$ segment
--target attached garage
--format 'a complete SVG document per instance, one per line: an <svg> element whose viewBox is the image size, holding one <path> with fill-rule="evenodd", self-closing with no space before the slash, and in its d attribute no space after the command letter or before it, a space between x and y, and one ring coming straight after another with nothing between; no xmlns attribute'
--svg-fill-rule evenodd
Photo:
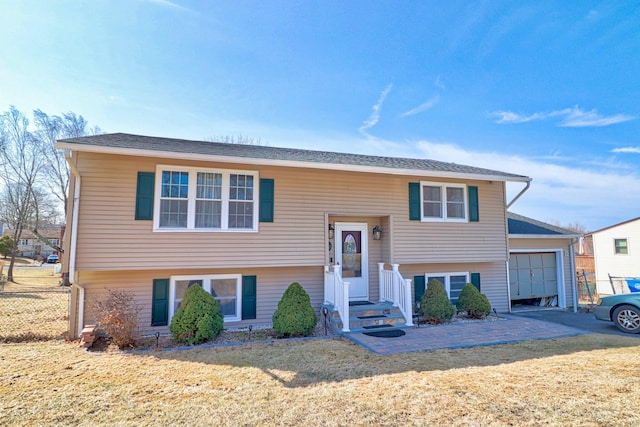
<svg viewBox="0 0 640 427"><path fill-rule="evenodd" d="M509 242L509 259L508 263L509 283L509 297L511 305L511 310L517 310L522 308L540 306L553 306L563 308L573 307L575 312L577 305L577 297L575 285L575 268L573 246L579 235L568 230L513 213L509 211L508 216Z"/></svg>
<svg viewBox="0 0 640 427"><path fill-rule="evenodd" d="M556 253L552 252L546 253L515 253L511 254L509 264L509 271L511 299L513 301L528 299L535 299L558 296L558 271L556 257Z"/></svg>

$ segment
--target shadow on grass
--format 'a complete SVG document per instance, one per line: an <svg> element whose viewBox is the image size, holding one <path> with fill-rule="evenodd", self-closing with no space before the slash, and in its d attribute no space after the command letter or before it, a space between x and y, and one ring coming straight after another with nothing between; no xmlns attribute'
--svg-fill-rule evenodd
<svg viewBox="0 0 640 427"><path fill-rule="evenodd" d="M226 365L240 368L251 367L259 369L276 381L289 388L305 387L321 383L339 382L376 376L412 372L442 371L472 367L487 367L589 351L638 346L639 342L635 338L595 334L588 334L573 337L527 341L516 343L448 350L440 350L384 355L373 354L366 349L344 338L297 340L285 340L268 343L256 343L233 346L200 346L187 350L171 350L134 353L137 357L141 357L203 364L205 370L207 365Z"/></svg>
<svg viewBox="0 0 640 427"><path fill-rule="evenodd" d="M42 300L46 298L38 293L30 292L0 292L0 300L5 299L17 300L22 299L28 300L29 299L33 299Z"/></svg>
<svg viewBox="0 0 640 427"><path fill-rule="evenodd" d="M8 334L0 334L0 343L14 343L37 342L41 342L55 340L66 339L66 331L61 333L48 333L28 332L24 332Z"/></svg>

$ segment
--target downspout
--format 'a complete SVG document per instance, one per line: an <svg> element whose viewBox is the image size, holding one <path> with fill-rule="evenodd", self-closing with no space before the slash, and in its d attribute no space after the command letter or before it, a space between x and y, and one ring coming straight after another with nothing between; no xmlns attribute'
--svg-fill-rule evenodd
<svg viewBox="0 0 640 427"><path fill-rule="evenodd" d="M506 264L507 287L508 305L508 313L512 313L511 295L510 290L510 280L509 263L509 259L507 259Z"/></svg>
<svg viewBox="0 0 640 427"><path fill-rule="evenodd" d="M526 183L525 187L508 203L506 207L507 209L508 210L530 187L531 179L529 179Z"/></svg>
<svg viewBox="0 0 640 427"><path fill-rule="evenodd" d="M576 278L575 257L574 248L574 244L578 242L580 238L573 238L569 246L570 265L571 273L571 282L573 302L573 312L576 313L578 308L577 293Z"/></svg>
<svg viewBox="0 0 640 427"><path fill-rule="evenodd" d="M76 282L76 265L77 243L79 208L81 180L80 174L71 158L72 150L65 150L64 154L71 171L75 179L74 187L71 231L71 235L69 251L69 282L73 285L78 286L79 290L78 313L78 334L83 329L84 317L84 304L85 290L80 284Z"/></svg>

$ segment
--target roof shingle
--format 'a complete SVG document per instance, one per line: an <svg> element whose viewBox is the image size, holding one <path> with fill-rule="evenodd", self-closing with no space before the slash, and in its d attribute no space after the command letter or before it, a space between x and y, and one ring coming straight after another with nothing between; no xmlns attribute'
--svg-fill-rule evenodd
<svg viewBox="0 0 640 427"><path fill-rule="evenodd" d="M471 166L425 159L389 157L286 148L252 145L223 143L145 136L119 133L92 136L60 140L57 145L60 148L70 148L81 151L83 146L100 147L117 150L149 150L163 152L189 154L208 156L220 156L251 159L256 159L329 164L347 166L351 165L378 168L414 170L441 172L464 175L477 175L517 181L529 181L529 177Z"/></svg>

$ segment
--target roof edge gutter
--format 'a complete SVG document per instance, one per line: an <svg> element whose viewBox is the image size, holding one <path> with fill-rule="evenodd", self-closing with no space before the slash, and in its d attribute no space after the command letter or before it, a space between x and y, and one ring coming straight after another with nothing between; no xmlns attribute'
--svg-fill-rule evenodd
<svg viewBox="0 0 640 427"><path fill-rule="evenodd" d="M528 178L528 179L524 188L507 204L506 208L508 209L529 189L531 182L531 178Z"/></svg>

